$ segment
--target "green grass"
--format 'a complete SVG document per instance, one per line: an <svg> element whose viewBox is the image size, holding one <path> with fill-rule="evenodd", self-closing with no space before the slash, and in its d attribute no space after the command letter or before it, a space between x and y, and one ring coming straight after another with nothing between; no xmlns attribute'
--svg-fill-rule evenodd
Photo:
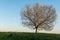
<svg viewBox="0 0 60 40"><path fill-rule="evenodd" d="M23 33L17 32L0 32L0 40L60 40L60 34L52 34L40 33L36 33L38 34L34 33L25 33L21 32Z"/></svg>

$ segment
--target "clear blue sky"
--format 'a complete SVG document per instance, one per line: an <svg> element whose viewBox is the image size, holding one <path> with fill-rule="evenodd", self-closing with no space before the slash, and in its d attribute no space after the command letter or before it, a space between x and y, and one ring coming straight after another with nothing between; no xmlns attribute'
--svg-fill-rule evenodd
<svg viewBox="0 0 60 40"><path fill-rule="evenodd" d="M27 5L33 5L33 4L38 2L39 3L43 5L52 5L56 10L57 17L55 26L53 30L55 32L59 32L60 30L60 24L59 26L60 22L60 13L59 15L60 11L60 0L0 0L0 31L8 30L7 31L9 30L10 32L10 30L14 31L12 30L17 31L24 31L24 28L22 26L20 17L20 13L21 9L25 7ZM27 31L28 31L28 30L27 29Z"/></svg>

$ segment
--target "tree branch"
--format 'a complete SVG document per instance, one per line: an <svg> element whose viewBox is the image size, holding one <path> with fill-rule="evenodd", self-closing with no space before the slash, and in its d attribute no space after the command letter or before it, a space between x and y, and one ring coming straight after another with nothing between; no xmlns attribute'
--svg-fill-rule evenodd
<svg viewBox="0 0 60 40"><path fill-rule="evenodd" d="M25 17L27 17L34 25L35 27L35 23L31 20L31 18L25 15Z"/></svg>

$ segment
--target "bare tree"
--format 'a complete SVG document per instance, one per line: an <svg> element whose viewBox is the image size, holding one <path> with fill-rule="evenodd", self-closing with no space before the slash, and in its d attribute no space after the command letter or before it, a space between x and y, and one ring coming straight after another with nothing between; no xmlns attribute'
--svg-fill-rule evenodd
<svg viewBox="0 0 60 40"><path fill-rule="evenodd" d="M36 34L37 32L37 30L42 29L48 31L52 30L53 28L54 22L56 18L56 14L55 10L52 6L48 6L44 5L43 7L43 5L39 5L37 2L35 5L31 6L25 6L27 7L23 10L21 12L22 23L28 27L32 29L35 29Z"/></svg>

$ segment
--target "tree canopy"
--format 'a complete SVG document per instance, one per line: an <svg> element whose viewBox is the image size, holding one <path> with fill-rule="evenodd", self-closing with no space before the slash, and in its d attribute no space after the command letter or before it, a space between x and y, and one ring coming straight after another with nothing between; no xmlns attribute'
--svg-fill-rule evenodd
<svg viewBox="0 0 60 40"><path fill-rule="evenodd" d="M54 22L56 18L56 12L55 8L53 8L52 6L42 5L41 5L37 3L35 5L31 6L26 6L25 9L24 8L21 12L22 23L28 27L32 29L35 29L36 34L38 29L39 31L40 29L48 31L52 30L54 26Z"/></svg>

